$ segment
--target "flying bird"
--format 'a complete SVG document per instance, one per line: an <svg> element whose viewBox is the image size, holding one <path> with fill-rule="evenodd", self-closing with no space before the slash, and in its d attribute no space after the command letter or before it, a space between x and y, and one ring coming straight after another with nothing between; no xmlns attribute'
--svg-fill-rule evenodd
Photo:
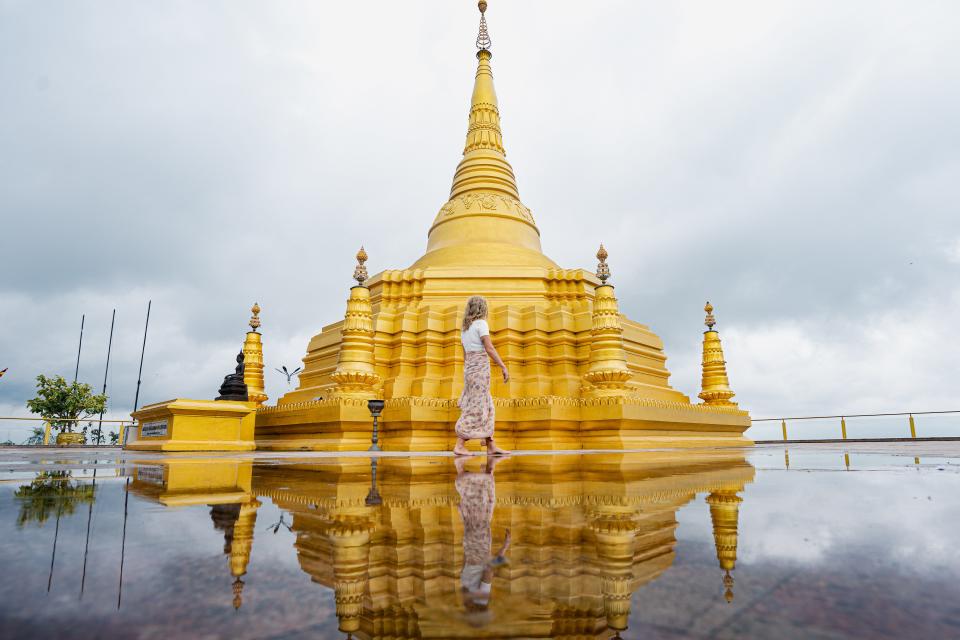
<svg viewBox="0 0 960 640"><path fill-rule="evenodd" d="M4 368L3 370L0 370L0 377L1 379L6 372L7 372L8 368Z"/></svg>
<svg viewBox="0 0 960 640"><path fill-rule="evenodd" d="M276 523L268 526L266 530L271 530L275 535L283 525L288 531L292 531L292 526L284 521L284 514L281 513L280 520Z"/></svg>
<svg viewBox="0 0 960 640"><path fill-rule="evenodd" d="M286 376L288 384L289 385L291 381L293 376L294 376L301 371L302 367L298 367L292 371L288 371L286 366L282 366L281 370L280 368L275 370Z"/></svg>

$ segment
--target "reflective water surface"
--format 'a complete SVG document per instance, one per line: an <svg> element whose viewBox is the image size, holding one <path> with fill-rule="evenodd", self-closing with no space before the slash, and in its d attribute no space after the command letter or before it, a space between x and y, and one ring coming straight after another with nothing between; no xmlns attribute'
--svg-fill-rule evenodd
<svg viewBox="0 0 960 640"><path fill-rule="evenodd" d="M455 462L451 457L142 456L80 452L0 454L0 563L0 637L405 638L883 638L960 636L960 561L954 543L960 520L960 463L948 452L837 451L808 448L557 455L522 455L494 462L480 457Z"/></svg>

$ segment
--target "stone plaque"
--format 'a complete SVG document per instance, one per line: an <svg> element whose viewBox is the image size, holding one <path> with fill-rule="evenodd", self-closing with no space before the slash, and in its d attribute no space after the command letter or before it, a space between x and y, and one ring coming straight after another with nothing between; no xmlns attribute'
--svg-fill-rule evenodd
<svg viewBox="0 0 960 640"><path fill-rule="evenodd" d="M166 436L168 432L168 421L165 419L156 421L146 422L143 423L140 430L140 437L157 437Z"/></svg>

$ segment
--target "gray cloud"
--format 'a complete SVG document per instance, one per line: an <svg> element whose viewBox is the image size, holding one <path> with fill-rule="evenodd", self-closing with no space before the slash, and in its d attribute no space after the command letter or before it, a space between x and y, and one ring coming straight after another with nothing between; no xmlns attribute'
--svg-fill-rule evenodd
<svg viewBox="0 0 960 640"><path fill-rule="evenodd" d="M597 243L606 242L623 311L663 335L677 388L696 395L703 300L714 301L738 399L757 414L943 408L955 396L949 370L960 354L949 322L959 310L960 224L955 211L959 188L960 50L952 29L960 13L951 3L851 2L825 11L806 2L693 4L492 2L489 17L507 149L525 202L536 214L546 252L563 266L592 268ZM112 410L121 415L132 403L145 300L155 302L142 399L211 395L229 368L253 300L262 304L268 366L296 365L311 334L342 316L354 251L365 243L374 269L406 267L422 253L428 224L445 199L462 144L474 64L475 9L472 3L342 4L5 2L0 5L0 81L7 97L0 108L0 209L4 271L0 291L5 318L0 357L12 370L0 383L0 409L22 413L35 373L72 373L79 317L89 314L81 377L100 386L110 307L118 307ZM286 381L268 376L272 398L283 392Z"/></svg>

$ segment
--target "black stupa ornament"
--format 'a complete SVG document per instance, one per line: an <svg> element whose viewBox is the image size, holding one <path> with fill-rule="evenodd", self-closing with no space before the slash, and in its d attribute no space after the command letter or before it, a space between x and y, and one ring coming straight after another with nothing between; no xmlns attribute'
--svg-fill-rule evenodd
<svg viewBox="0 0 960 640"><path fill-rule="evenodd" d="M225 376L224 381L219 390L219 395L215 400L248 401L248 393L247 386L244 381L244 356L242 350L236 358L237 364L235 373Z"/></svg>

